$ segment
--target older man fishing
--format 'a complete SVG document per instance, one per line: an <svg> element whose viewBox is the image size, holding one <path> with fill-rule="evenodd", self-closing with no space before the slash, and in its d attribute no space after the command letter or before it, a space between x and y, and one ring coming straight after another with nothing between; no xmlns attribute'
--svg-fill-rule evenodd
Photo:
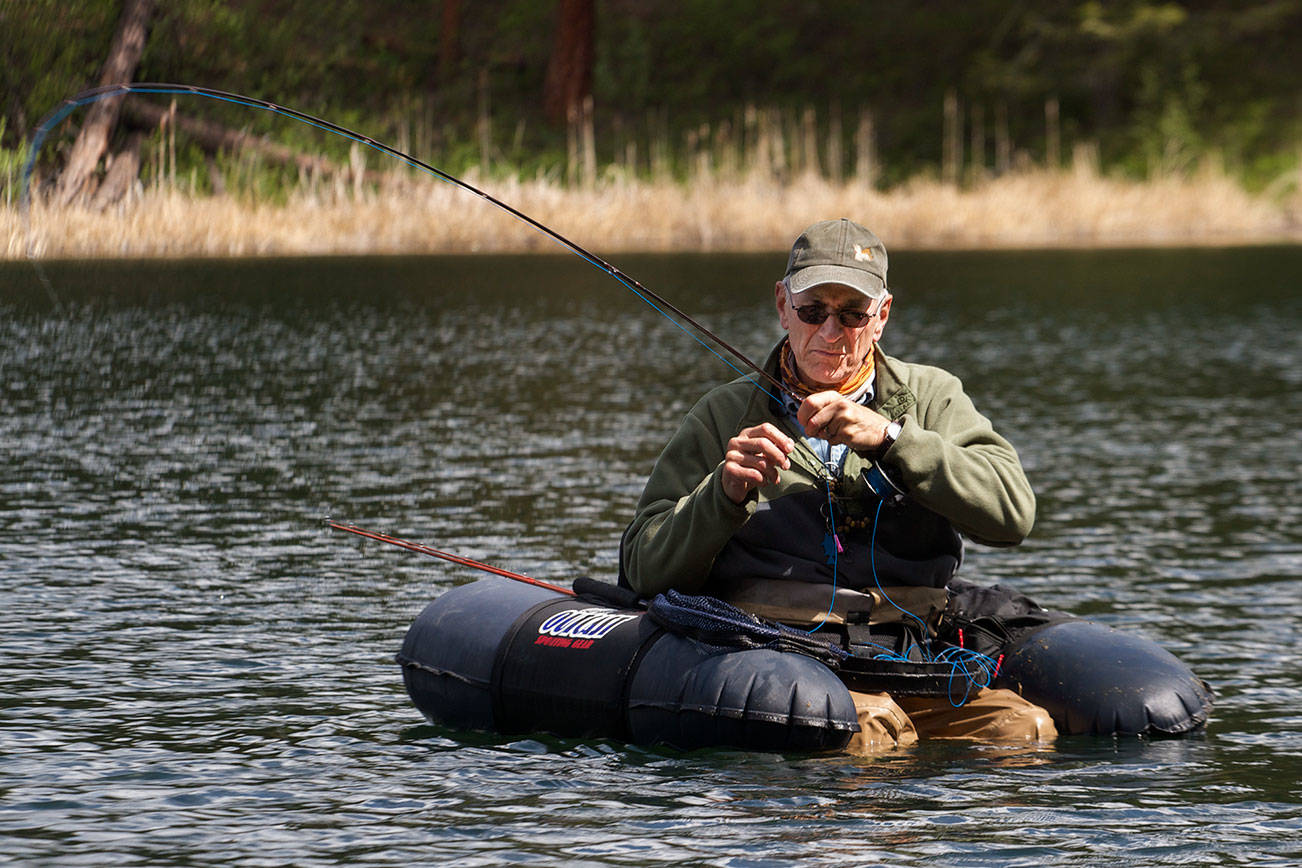
<svg viewBox="0 0 1302 868"><path fill-rule="evenodd" d="M689 412L655 464L622 544L621 565L626 583L645 596L672 589L714 595L757 614L817 630L832 624L867 654L898 661L939 659L932 645L950 594L946 589L962 560L962 536L990 546L1015 546L1029 533L1036 501L1014 449L975 408L956 377L938 368L894 359L878 346L892 313L885 247L869 229L843 218L814 224L798 237L772 299L785 335L766 360L767 383L747 376L711 390ZM866 753L930 737L1006 742L1051 740L1057 734L1049 714L1009 690L991 689L989 665L966 691L943 697L854 692L861 729L849 749Z"/></svg>

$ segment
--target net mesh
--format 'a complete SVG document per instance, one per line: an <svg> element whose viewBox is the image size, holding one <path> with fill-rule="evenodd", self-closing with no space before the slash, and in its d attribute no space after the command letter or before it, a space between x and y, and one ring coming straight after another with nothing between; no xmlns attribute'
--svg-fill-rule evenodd
<svg viewBox="0 0 1302 868"><path fill-rule="evenodd" d="M654 622L670 632L688 636L710 644L730 647L763 648L802 654L816 659L834 669L851 654L838 645L785 625L760 618L714 597L687 595L673 590L655 596L647 611Z"/></svg>

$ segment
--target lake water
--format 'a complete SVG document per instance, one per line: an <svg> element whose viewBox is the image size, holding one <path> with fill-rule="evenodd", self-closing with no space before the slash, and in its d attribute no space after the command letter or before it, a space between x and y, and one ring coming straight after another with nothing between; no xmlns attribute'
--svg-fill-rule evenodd
<svg viewBox="0 0 1302 868"><path fill-rule="evenodd" d="M393 655L416 612L441 591L476 578L474 571L322 529L327 515L564 584L581 573L613 580L618 539L658 450L698 395L733 372L611 279L572 256L46 265L47 285L29 263L0 264L0 862L72 865L496 864L931 865L1292 865L1302 860L1302 341L1302 248L892 255L897 301L884 345L893 354L950 368L1019 449L1040 499L1036 531L1018 550L969 549L962 576L1014 585L1043 603L1160 641L1212 684L1219 698L1206 732L1178 741L1073 737L1033 751L934 743L871 758L676 751L595 740L459 732L427 725L407 700ZM769 299L785 256L618 257L616 263L758 358L778 335Z"/></svg>

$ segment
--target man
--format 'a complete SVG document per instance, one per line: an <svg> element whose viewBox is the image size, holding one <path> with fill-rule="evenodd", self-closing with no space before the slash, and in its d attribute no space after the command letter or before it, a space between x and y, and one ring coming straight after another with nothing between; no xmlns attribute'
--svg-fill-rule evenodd
<svg viewBox="0 0 1302 868"><path fill-rule="evenodd" d="M898 641L889 652L908 656L911 642L934 628L962 556L961 534L986 545L1016 546L1031 529L1036 502L1013 448L974 407L957 378L935 367L906 363L884 354L878 346L891 314L886 251L875 234L846 219L815 223L797 239L773 299L785 335L763 367L785 385L783 391L750 376L716 388L696 403L657 461L620 548L623 579L647 597L670 588L714 595L768 618L818 627L868 621L860 639L877 648L894 620ZM1009 691L983 689L956 710L948 698L926 699L855 694L862 730L850 748L865 752L926 737L1040 741L1057 735L1048 714Z"/></svg>

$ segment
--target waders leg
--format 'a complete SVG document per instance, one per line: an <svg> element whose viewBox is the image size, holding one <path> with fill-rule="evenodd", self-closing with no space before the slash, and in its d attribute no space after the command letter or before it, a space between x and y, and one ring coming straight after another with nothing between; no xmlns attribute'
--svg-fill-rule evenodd
<svg viewBox="0 0 1302 868"><path fill-rule="evenodd" d="M899 697L898 704L911 719L920 739L960 739L993 743L1049 742L1057 738L1057 730L1048 712L1010 690L985 688L973 695L961 706L956 708L946 697Z"/></svg>
<svg viewBox="0 0 1302 868"><path fill-rule="evenodd" d="M850 691L861 727L860 732L854 734L844 750L848 753L859 755L871 755L901 747L911 746L918 741L918 735L909 717L891 697L884 693L873 694Z"/></svg>

